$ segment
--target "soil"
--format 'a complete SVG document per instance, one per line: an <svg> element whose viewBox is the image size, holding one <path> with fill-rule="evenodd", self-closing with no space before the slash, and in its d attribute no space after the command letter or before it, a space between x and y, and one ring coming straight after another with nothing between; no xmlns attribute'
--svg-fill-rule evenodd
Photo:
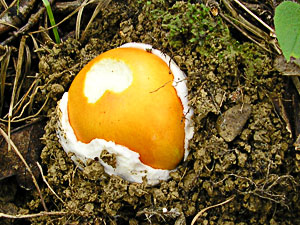
<svg viewBox="0 0 300 225"><path fill-rule="evenodd" d="M42 112L48 117L45 133L42 139L44 146L41 155L41 162L46 180L56 194L40 179L41 192L49 211L64 212L55 216L46 215L22 220L31 224L189 224L197 214L197 224L273 224L300 224L300 197L299 193L300 167L299 158L294 146L293 136L275 106L275 102L284 99L289 78L281 75L273 66L275 56L252 42L235 39L227 25L219 16L213 16L206 6L199 3L175 2L165 3L163 0L150 1L112 1L101 13L92 25L92 29L82 42L70 37L59 45L47 44L40 51L42 57L39 63L39 75L43 88L38 94L35 104L41 105L48 99ZM117 47L128 42L140 42L149 44L171 56L187 76L190 104L194 111L195 134L189 145L190 153L187 159L179 165L176 171L171 173L171 179L154 186L148 186L145 182L141 184L130 183L118 177L106 175L103 168L97 161L91 160L81 171L60 146L56 133L58 115L56 111L57 102L68 88L76 75L86 63L104 51ZM13 179L0 180L0 206L2 212L13 214L28 214L37 213L43 210L39 195L34 189L30 191L20 190ZM0 219L1 224L20 223L21 220ZM27 196L21 199L22 194Z"/></svg>

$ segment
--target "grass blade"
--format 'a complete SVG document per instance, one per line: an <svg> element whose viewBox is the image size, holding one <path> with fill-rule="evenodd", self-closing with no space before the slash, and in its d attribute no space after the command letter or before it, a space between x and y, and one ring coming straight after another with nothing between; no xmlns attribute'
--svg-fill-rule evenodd
<svg viewBox="0 0 300 225"><path fill-rule="evenodd" d="M60 42L60 40L57 28L55 25L56 25L55 21L51 7L51 6L48 0L42 0L46 8L48 16L49 17L50 23L53 28L53 32L55 39L56 43L59 44Z"/></svg>

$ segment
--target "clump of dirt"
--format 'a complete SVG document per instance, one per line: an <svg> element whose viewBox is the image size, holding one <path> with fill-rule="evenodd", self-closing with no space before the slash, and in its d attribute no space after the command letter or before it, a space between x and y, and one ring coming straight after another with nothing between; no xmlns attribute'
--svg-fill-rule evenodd
<svg viewBox="0 0 300 225"><path fill-rule="evenodd" d="M249 42L240 43L231 37L228 28L220 18L212 16L206 6L184 2L168 3L158 1L147 1L111 2L102 15L93 25L90 35L82 44L72 38L57 46L49 46L39 65L39 72L45 85L39 97L41 103L49 95L49 102L45 109L49 118L45 131L44 139L45 147L41 156L47 180L60 199L55 196L46 185L42 189L46 204L52 211L64 211L68 214L53 217L51 221L56 224L74 223L85 224L118 224L126 222L130 224L189 224L199 211L204 210L197 220L200 224L300 224L299 175L296 167L294 147L292 139L283 122L276 112L272 102L273 98L282 98L284 84L287 80L273 69L271 56L259 47ZM195 134L190 143L190 153L186 161L181 163L176 171L171 173L171 179L153 187L142 184L130 183L116 176L108 176L97 161L91 160L81 171L73 162L60 145L56 134L57 122L56 106L64 91L67 91L74 77L87 62L104 51L117 47L127 42L141 42L150 44L171 56L188 76L188 81L190 105L194 108L194 118ZM232 140L228 141L221 137L217 128L218 117L235 105L250 104L252 111L240 134ZM40 197L36 194L33 200L24 207L34 211L41 209ZM31 218L31 223L48 223L50 217ZM206 210L203 209L228 200L220 206Z"/></svg>

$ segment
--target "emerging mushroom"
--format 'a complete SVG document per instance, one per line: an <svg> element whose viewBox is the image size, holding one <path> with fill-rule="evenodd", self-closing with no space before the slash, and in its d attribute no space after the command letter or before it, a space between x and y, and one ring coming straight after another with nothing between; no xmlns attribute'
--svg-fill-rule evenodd
<svg viewBox="0 0 300 225"><path fill-rule="evenodd" d="M118 175L131 182L142 182L142 178L146 176L148 184L152 185L169 178L169 172L174 169L188 154L188 141L193 137L193 128L191 124L192 109L188 107L186 80L185 74L179 68L168 56L146 44L136 43L129 43L118 48L102 53L90 62L81 70L72 83L68 93L64 94L59 104L60 113L58 136L65 151L74 153L72 159L76 162L81 161L85 163L87 159L98 159L104 167L106 173ZM103 158L103 152L111 155L114 160L108 161Z"/></svg>

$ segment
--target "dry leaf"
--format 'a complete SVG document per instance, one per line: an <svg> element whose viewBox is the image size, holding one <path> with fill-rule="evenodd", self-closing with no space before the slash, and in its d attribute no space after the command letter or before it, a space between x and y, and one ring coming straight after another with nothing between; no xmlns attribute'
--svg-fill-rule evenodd
<svg viewBox="0 0 300 225"><path fill-rule="evenodd" d="M43 122L39 122L27 126L23 128L11 133L11 139L14 143L28 164L32 171L36 178L39 174L39 170L36 164L38 160L43 146L40 140L44 132L44 126ZM26 170L25 166L15 153L13 150L8 151L8 147L7 143L3 137L0 137L0 180L4 179L11 176L16 175L17 180L20 186L27 189L31 189L34 187L30 173Z"/></svg>
<svg viewBox="0 0 300 225"><path fill-rule="evenodd" d="M299 59L294 61L288 62L285 60L284 56L280 55L275 59L274 66L276 69L284 75L287 75L300 76L300 67L298 63L299 63Z"/></svg>

